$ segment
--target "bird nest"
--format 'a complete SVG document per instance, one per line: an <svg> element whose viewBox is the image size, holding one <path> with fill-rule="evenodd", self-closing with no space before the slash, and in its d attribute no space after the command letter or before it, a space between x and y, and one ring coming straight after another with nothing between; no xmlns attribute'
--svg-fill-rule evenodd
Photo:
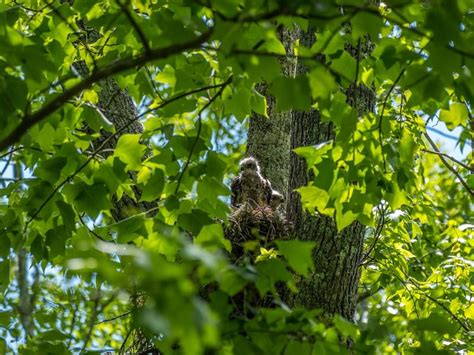
<svg viewBox="0 0 474 355"><path fill-rule="evenodd" d="M256 246L268 247L276 239L284 239L288 234L288 224L281 212L275 211L267 205L263 206L253 206L247 203L245 203L238 208L234 209L229 217L229 224L225 230L226 238L230 240L233 248L232 254L234 258L239 258L243 255L245 250L251 245Z"/></svg>

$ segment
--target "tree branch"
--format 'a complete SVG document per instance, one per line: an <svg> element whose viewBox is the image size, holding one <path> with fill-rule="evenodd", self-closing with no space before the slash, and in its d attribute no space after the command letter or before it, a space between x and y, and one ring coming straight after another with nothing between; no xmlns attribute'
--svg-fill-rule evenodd
<svg viewBox="0 0 474 355"><path fill-rule="evenodd" d="M130 12L127 7L127 3L130 3L130 1L125 1L127 2L123 3L119 0L116 0L116 2L119 6L127 18L133 28L137 34L144 48L146 53L150 52L150 47L147 39L144 33L141 28L135 20Z"/></svg>
<svg viewBox="0 0 474 355"><path fill-rule="evenodd" d="M2 151L20 140L27 130L39 122L43 120L60 108L69 100L98 81L102 80L135 67L142 66L147 63L154 60L163 59L180 52L198 47L212 35L212 28L199 36L187 42L171 45L167 47L152 49L148 52L143 53L137 56L121 60L102 69L97 70L79 83L64 92L52 100L37 111L31 114L25 114L19 125L0 142L0 151Z"/></svg>
<svg viewBox="0 0 474 355"><path fill-rule="evenodd" d="M203 106L198 113L198 129L197 134L189 153L188 157L181 173L178 180L175 192L175 195L179 190L180 185L185 172L190 163L190 161L196 145L200 137L201 130L202 126L202 118L201 116L204 110L208 108L222 93L226 86L232 82L233 77L232 74L220 88L218 92Z"/></svg>
<svg viewBox="0 0 474 355"><path fill-rule="evenodd" d="M470 194L472 196L474 196L474 192L469 186L466 181L462 178L458 171L446 160L444 156L439 150L436 144L426 132L423 133L423 134L435 152L440 154L436 154L440 157L440 159L447 168L457 177L460 182Z"/></svg>
<svg viewBox="0 0 474 355"><path fill-rule="evenodd" d="M161 103L157 107L144 112L135 119L130 121L126 124L121 127L113 134L107 137L101 144L88 158L83 164L78 167L75 171L56 186L50 194L40 206L33 214L30 218L26 223L24 228L25 232L30 222L35 218L54 196L66 183L70 181L96 157L102 150L110 140L117 136L126 129L138 119L144 115L162 108L169 104L189 95L202 91L209 88L219 87L223 88L228 84L225 83L192 90L188 92L182 93L172 97L168 100Z"/></svg>
<svg viewBox="0 0 474 355"><path fill-rule="evenodd" d="M108 322L113 321L117 319L119 319L129 315L135 311L133 310L131 310L126 312L111 318L106 319L95 323L96 325Z"/></svg>
<svg viewBox="0 0 474 355"><path fill-rule="evenodd" d="M469 171L474 172L474 168L472 168L462 162L447 154L439 151L434 151L427 149L420 149L424 152L437 155L443 156L458 164L464 168Z"/></svg>

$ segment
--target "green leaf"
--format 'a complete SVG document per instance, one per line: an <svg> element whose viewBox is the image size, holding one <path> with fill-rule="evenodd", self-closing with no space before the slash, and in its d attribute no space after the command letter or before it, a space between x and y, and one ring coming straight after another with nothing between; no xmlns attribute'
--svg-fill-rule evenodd
<svg viewBox="0 0 474 355"><path fill-rule="evenodd" d="M350 337L355 338L358 332L358 327L354 324L348 321L339 315L334 316L334 324L338 331L345 337Z"/></svg>
<svg viewBox="0 0 474 355"><path fill-rule="evenodd" d="M52 229L48 230L46 233L45 245L49 248L49 257L52 259L57 256L61 256L65 254L65 250L66 234L63 226L59 227Z"/></svg>
<svg viewBox="0 0 474 355"><path fill-rule="evenodd" d="M360 12L351 20L352 30L352 35L357 39L365 35L365 34L369 34L373 40L377 39L380 30L384 23L383 17L377 14L373 14L369 12Z"/></svg>
<svg viewBox="0 0 474 355"><path fill-rule="evenodd" d="M445 317L435 313L432 313L428 318L411 320L411 323L418 329L422 331L433 331L441 335L447 334L451 336L455 334L457 330L457 326Z"/></svg>
<svg viewBox="0 0 474 355"><path fill-rule="evenodd" d="M251 97L250 98L250 106L252 110L256 113L268 118L267 109L267 102L266 97L262 95L255 90L254 90Z"/></svg>
<svg viewBox="0 0 474 355"><path fill-rule="evenodd" d="M340 57L336 59L331 63L331 67L335 72L351 82L355 79L356 69L357 64L355 59L348 53L344 52Z"/></svg>
<svg viewBox="0 0 474 355"><path fill-rule="evenodd" d="M400 148L399 152L400 158L400 162L403 164L408 164L405 166L409 167L411 166L413 162L413 158L416 147L416 145L412 135L408 130L404 130L403 133L402 137L400 141Z"/></svg>
<svg viewBox="0 0 474 355"><path fill-rule="evenodd" d="M325 99L329 97L331 93L337 89L337 84L332 75L323 67L319 66L311 71L308 76L309 76L309 81L311 88L312 97L315 99L320 98Z"/></svg>
<svg viewBox="0 0 474 355"><path fill-rule="evenodd" d="M312 354L311 347L311 345L307 342L301 342L293 340L290 340L285 349L284 355L292 355L296 354L301 355L308 355Z"/></svg>
<svg viewBox="0 0 474 355"><path fill-rule="evenodd" d="M314 146L310 146L300 147L293 149L294 152L305 159L308 167L312 167L318 163L321 162L323 157L330 151L333 146L333 141L327 141L329 142L324 142Z"/></svg>
<svg viewBox="0 0 474 355"><path fill-rule="evenodd" d="M142 159L144 154L146 150L146 147L140 143L140 134L125 134L119 138L114 154L116 156L123 162L126 164L126 170L140 170L142 163Z"/></svg>
<svg viewBox="0 0 474 355"><path fill-rule="evenodd" d="M232 296L236 295L240 291L241 291L248 281L240 275L235 272L235 271L231 269L227 269L219 275L218 281L221 289L229 295Z"/></svg>
<svg viewBox="0 0 474 355"><path fill-rule="evenodd" d="M301 76L294 78L290 78L281 76L273 80L269 91L276 97L277 105L277 109L280 111L285 111L290 109L301 110L309 110L311 103L310 87L306 76Z"/></svg>
<svg viewBox="0 0 474 355"><path fill-rule="evenodd" d="M445 122L447 127L452 130L459 126L467 123L468 117L468 112L466 107L463 103L455 102L451 104L449 110L441 110L440 115L440 119Z"/></svg>
<svg viewBox="0 0 474 355"><path fill-rule="evenodd" d="M338 231L340 231L348 226L357 219L358 215L358 214L353 213L352 211L348 211L344 212L342 207L340 208L336 208L336 223Z"/></svg>
<svg viewBox="0 0 474 355"><path fill-rule="evenodd" d="M68 234L75 230L75 213L72 207L68 204L63 201L56 201L56 205L57 205L62 217L65 230Z"/></svg>
<svg viewBox="0 0 474 355"><path fill-rule="evenodd" d="M164 188L165 182L165 176L164 171L158 168L150 169L146 168L141 170L137 176L137 182L144 185L142 185L140 201L152 202L160 198Z"/></svg>
<svg viewBox="0 0 474 355"><path fill-rule="evenodd" d="M251 95L250 91L244 88L240 88L235 92L234 92L227 103L226 107L229 111L229 113L234 115L237 119L241 121L250 114L251 108L250 99L251 101Z"/></svg>
<svg viewBox="0 0 474 355"><path fill-rule="evenodd" d="M232 247L229 240L225 239L222 227L220 224L213 224L211 225L205 225L201 230L198 235L194 240L196 244L213 249L217 247L222 247L230 253Z"/></svg>
<svg viewBox="0 0 474 355"><path fill-rule="evenodd" d="M301 200L304 208L309 211L313 213L315 209L321 213L327 213L326 208L328 204L329 200L329 196L327 191L319 188L315 186L304 186L296 189L301 196Z"/></svg>
<svg viewBox="0 0 474 355"><path fill-rule="evenodd" d="M0 262L0 292L2 293L5 291L8 286L10 282L10 262L8 259L6 260L3 258L2 262Z"/></svg>
<svg viewBox="0 0 474 355"><path fill-rule="evenodd" d="M112 206L111 200L108 194L108 190L105 184L101 183L97 183L90 186L81 182L66 187L65 192L71 200L75 202L77 208L95 219L102 210L109 210Z"/></svg>
<svg viewBox="0 0 474 355"><path fill-rule="evenodd" d="M42 161L35 170L35 175L39 177L52 183L54 183L59 179L61 172L62 168L67 164L67 159L63 157L55 157L50 159Z"/></svg>
<svg viewBox="0 0 474 355"><path fill-rule="evenodd" d="M277 241L276 243L279 251L287 260L292 269L301 275L306 277L309 271L314 271L314 265L312 255L312 251L315 246L315 242L294 241Z"/></svg>
<svg viewBox="0 0 474 355"><path fill-rule="evenodd" d="M83 111L81 115L86 121L89 127L93 129L94 131L98 132L102 129L109 132L113 132L113 124L109 120L102 112L99 108L95 108L88 105L83 105L82 107Z"/></svg>
<svg viewBox="0 0 474 355"><path fill-rule="evenodd" d="M290 282L292 279L292 275L287 269L285 265L281 260L277 259L269 259L259 262L255 265L258 275L255 285L261 296L265 295L268 291L275 290L275 283L279 281Z"/></svg>
<svg viewBox="0 0 474 355"><path fill-rule="evenodd" d="M167 84L171 86L171 87L175 87L176 81L175 71L173 67L169 65L166 65L162 71L158 73L155 77L155 80L161 83Z"/></svg>

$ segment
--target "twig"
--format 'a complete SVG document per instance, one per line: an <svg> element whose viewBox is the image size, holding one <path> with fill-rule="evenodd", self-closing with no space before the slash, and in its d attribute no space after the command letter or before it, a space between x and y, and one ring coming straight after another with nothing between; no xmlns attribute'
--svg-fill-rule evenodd
<svg viewBox="0 0 474 355"><path fill-rule="evenodd" d="M27 227L31 222L41 211L48 203L52 198L62 187L79 173L83 169L101 152L103 147L113 138L117 136L142 116L148 113L159 109L165 107L165 106L182 98L200 91L204 91L204 88L200 88L174 96L168 100L161 103L158 107L149 110L143 113L133 120L131 120L126 124L118 129L115 133L107 137L102 143L88 158L84 163L80 166L70 175L66 178L59 184L53 190L50 194L40 206L33 214L27 222L24 229L26 231ZM206 87L205 89L212 87L223 87L228 84L224 83L223 84L215 85Z"/></svg>
<svg viewBox="0 0 474 355"><path fill-rule="evenodd" d="M375 290L367 290L366 292L358 294L357 301L358 303L367 299L378 293L380 291L384 289L382 286L380 286Z"/></svg>
<svg viewBox="0 0 474 355"><path fill-rule="evenodd" d="M4 168L0 172L0 176L4 176L3 175L6 171L8 168L13 157L13 153L19 149L15 149L12 147L9 152L4 155L8 155L8 157L5 163L5 164Z"/></svg>
<svg viewBox="0 0 474 355"><path fill-rule="evenodd" d="M79 33L79 31L73 27L73 25L69 23L65 17L61 14L56 7L52 6L54 2L47 4L47 6L62 22L66 24L66 26L70 29L73 34L75 34ZM97 62L93 52L91 50L88 45L88 43L83 42L84 47L90 56L92 60L94 68L98 67L97 66Z"/></svg>
<svg viewBox="0 0 474 355"><path fill-rule="evenodd" d="M74 303L73 310L74 311L73 316L71 322L69 333L69 338L67 344L67 349L69 349L71 345L73 337L74 328L76 324L77 315L78 311L78 307L77 303Z"/></svg>
<svg viewBox="0 0 474 355"><path fill-rule="evenodd" d="M405 66L400 72L398 76L392 86L391 86L384 99L378 125L379 138L380 150L381 148L383 162L384 172L386 172L386 161L385 157L383 153L383 142L382 127L383 117L386 106L388 99L401 78L405 72L406 71L406 67Z"/></svg>
<svg viewBox="0 0 474 355"><path fill-rule="evenodd" d="M374 240L372 244L364 255L358 265L362 265L367 259L376 245L381 236L382 231L385 223L385 214L388 208L388 204L384 209L379 209L380 215L379 220L374 233Z"/></svg>
<svg viewBox="0 0 474 355"><path fill-rule="evenodd" d="M177 185L175 191L175 195L178 191L184 174L190 163L192 155L194 152L195 147L200 138L200 136L202 125L202 115L203 111L209 107L222 93L226 86L232 82L233 77L232 74L220 88L216 94L202 107L198 113L198 128L196 137L193 143L191 148L187 159L180 175L178 179Z"/></svg>
<svg viewBox="0 0 474 355"><path fill-rule="evenodd" d="M119 354L123 354L125 349L126 344L130 336L134 329L132 328L134 327L130 327L130 328L125 337L123 341L119 350Z"/></svg>
<svg viewBox="0 0 474 355"><path fill-rule="evenodd" d="M99 235L86 224L83 219L81 215L79 214L78 214L80 222L87 228L90 233L100 240L106 242L111 242L103 238Z"/></svg>
<svg viewBox="0 0 474 355"><path fill-rule="evenodd" d="M458 141L459 137L454 136L446 133L433 127L427 126L426 129L444 137L445 138L450 139L456 141Z"/></svg>
<svg viewBox="0 0 474 355"><path fill-rule="evenodd" d="M438 154L438 155L443 163L458 179L470 194L472 196L474 196L474 192L469 186L456 169L450 164L448 162L445 158L443 154ZM424 132L423 134L429 143L436 153L441 153L435 143L428 134L428 133Z"/></svg>
<svg viewBox="0 0 474 355"><path fill-rule="evenodd" d="M91 337L92 333L98 313L100 298L101 292L99 287L96 292L94 296L94 302L92 310L92 313L89 322L89 328L86 336L84 342L83 346L80 352L80 354L84 352Z"/></svg>
<svg viewBox="0 0 474 355"><path fill-rule="evenodd" d="M445 153L434 151L427 149L420 149L424 152L432 154L439 155L443 156L458 164L469 171L474 172L474 168L472 168L460 161L449 155Z"/></svg>
<svg viewBox="0 0 474 355"><path fill-rule="evenodd" d="M361 51L361 39L359 36L358 40L356 64L356 70L354 82L354 88L355 92L354 99L354 106L358 114L359 114L358 103L357 101L358 97L358 89L357 91L358 85L358 81L359 71L361 56L360 49Z"/></svg>
<svg viewBox="0 0 474 355"><path fill-rule="evenodd" d="M445 252L449 250L455 245L458 243L458 240L457 240L453 242L446 247L442 249L439 249L433 250L424 254L418 258L416 259L419 261L420 261L425 258L429 256L430 255L440 252L444 253Z"/></svg>
<svg viewBox="0 0 474 355"><path fill-rule="evenodd" d="M346 15L340 13L336 13L331 15L324 15L312 13L308 14L300 14L291 11L285 7L280 7L271 11L251 16L241 17L241 14L238 14L232 17L229 17L220 12L213 9L213 13L223 20L229 22L242 23L253 22L257 22L262 21L271 20L279 16L291 16L309 19L324 20L328 21L336 19Z"/></svg>
<svg viewBox="0 0 474 355"><path fill-rule="evenodd" d="M96 325L104 323L113 321L117 319L122 318L128 315L129 315L134 312L134 310L130 310L117 316L107 319L100 321L95 323Z"/></svg>
<svg viewBox="0 0 474 355"><path fill-rule="evenodd" d="M335 27L331 33L331 34L326 40L321 48L318 52L318 54L323 54L323 53L327 48L336 35L340 30L340 27L342 27L344 23L349 22L353 19L353 17L359 13L359 11L355 10L345 19L340 23L340 25Z"/></svg>
<svg viewBox="0 0 474 355"><path fill-rule="evenodd" d="M137 34L144 48L146 53L150 52L150 47L147 39L144 33L141 28L135 20L130 12L127 7L127 3L130 3L130 1L125 1L127 2L123 3L119 0L116 0L116 2L119 6L127 18L133 28Z"/></svg>
<svg viewBox="0 0 474 355"><path fill-rule="evenodd" d="M462 321L447 307L442 303L425 292L424 291L417 282L415 282L413 278L408 275L401 269L400 270L405 276L409 282L417 288L420 293L439 306L454 318L459 324L466 332L470 332L472 330Z"/></svg>
<svg viewBox="0 0 474 355"><path fill-rule="evenodd" d="M0 151L4 150L18 141L32 126L41 121L60 108L69 100L84 90L89 88L95 83L99 81L132 68L142 66L151 61L159 59L163 59L180 52L198 47L211 36L213 30L212 28L199 36L189 41L183 43L175 44L162 48L151 49L149 52L142 53L137 56L132 57L118 61L113 64L97 70L83 80L52 100L37 111L31 114L25 114L19 125L2 140L0 142Z"/></svg>
<svg viewBox="0 0 474 355"><path fill-rule="evenodd" d="M24 149L24 148L22 145L21 147L13 148L8 151L8 152L1 155L0 156L0 160L8 156L17 151Z"/></svg>

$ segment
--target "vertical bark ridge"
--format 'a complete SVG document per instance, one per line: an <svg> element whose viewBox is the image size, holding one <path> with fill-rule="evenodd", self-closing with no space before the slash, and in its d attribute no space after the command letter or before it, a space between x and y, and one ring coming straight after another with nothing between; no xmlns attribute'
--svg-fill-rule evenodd
<svg viewBox="0 0 474 355"><path fill-rule="evenodd" d="M294 224L294 233L293 237L297 239L316 242L316 247L313 252L313 258L315 265L315 270L306 280L299 279L299 293L289 300L291 304L311 308L320 308L328 315L338 314L349 320L353 320L357 299L357 293L360 276L360 269L359 264L362 256L365 227L356 221L339 233L333 219L327 216L310 214L303 211L299 195L294 191L299 187L307 185L313 177L308 173L305 161L291 152L288 192L289 196L287 210L288 220ZM335 138L335 134L332 124L321 120L319 112L315 110L305 112L293 111L291 115L291 133L290 144L291 150L298 147L318 144ZM357 105L360 114L373 109L375 104L375 96L372 89L355 86L346 90L347 102L352 105ZM306 33L300 32L300 43L310 47L315 41L314 34L310 31ZM307 71L303 63L299 63L295 73L302 75Z"/></svg>
<svg viewBox="0 0 474 355"><path fill-rule="evenodd" d="M261 166L263 175L271 181L272 187L284 195L286 200L289 172L290 148L290 129L291 111L281 112L276 111L276 98L270 94L266 83L260 83L256 85L257 91L266 97L268 118L252 112L249 123L246 155L255 157L259 162ZM297 32L281 26L278 30L278 34L287 52L291 54L293 45L297 39ZM288 57L280 60L282 75L291 76L294 74L295 60Z"/></svg>

